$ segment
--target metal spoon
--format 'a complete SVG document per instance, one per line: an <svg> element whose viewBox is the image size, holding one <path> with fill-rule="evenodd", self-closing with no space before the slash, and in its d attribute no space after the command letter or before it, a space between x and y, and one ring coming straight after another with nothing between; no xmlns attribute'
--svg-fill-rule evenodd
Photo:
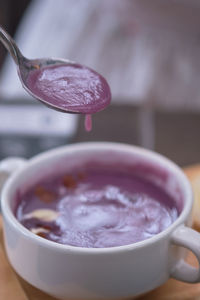
<svg viewBox="0 0 200 300"><path fill-rule="evenodd" d="M41 102L49 107L62 112L73 113L80 113L82 112L76 110L76 108L70 108L70 110L69 111L67 107L61 107L51 103L41 98L37 95L32 92L27 85L27 79L29 75L30 71L37 70L35 69L43 68L47 66L65 64L70 65L68 64L74 65L74 64L78 65L75 62L64 59L45 58L39 59L27 59L27 58L23 56L15 42L9 34L0 26L0 40L11 55L15 62L17 66L17 69L19 77L24 88L29 94Z"/></svg>

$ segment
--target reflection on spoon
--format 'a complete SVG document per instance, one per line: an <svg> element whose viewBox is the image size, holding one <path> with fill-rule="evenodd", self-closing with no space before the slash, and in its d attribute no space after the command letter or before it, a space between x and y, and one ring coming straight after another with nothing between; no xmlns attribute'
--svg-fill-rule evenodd
<svg viewBox="0 0 200 300"><path fill-rule="evenodd" d="M109 86L107 82L100 74L89 68L68 60L51 58L35 59L30 60L24 57L14 41L4 29L0 25L0 39L13 58L17 66L20 79L25 90L35 98L51 108L67 113L76 113L89 115L104 109L111 102L111 94ZM89 130L92 124L89 116L84 123L89 125L85 128Z"/></svg>

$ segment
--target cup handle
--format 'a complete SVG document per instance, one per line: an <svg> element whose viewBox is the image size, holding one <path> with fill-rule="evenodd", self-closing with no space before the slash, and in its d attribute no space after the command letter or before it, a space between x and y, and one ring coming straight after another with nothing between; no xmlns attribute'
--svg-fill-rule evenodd
<svg viewBox="0 0 200 300"><path fill-rule="evenodd" d="M183 225L181 225L173 232L172 237L172 243L176 245L184 247L193 252L193 253L196 257L198 261L200 266L200 233L190 228ZM178 280L190 283L195 283L200 282L200 267L197 268L193 267L182 259L177 262L177 264L172 268L170 276Z"/></svg>
<svg viewBox="0 0 200 300"><path fill-rule="evenodd" d="M5 159L0 162L0 190L7 179L13 172L22 167L26 164L27 161L23 158L17 157L10 157Z"/></svg>

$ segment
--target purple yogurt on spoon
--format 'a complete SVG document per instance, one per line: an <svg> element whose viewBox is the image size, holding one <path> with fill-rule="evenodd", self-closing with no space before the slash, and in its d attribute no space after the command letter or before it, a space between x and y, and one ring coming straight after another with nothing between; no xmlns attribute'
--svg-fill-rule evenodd
<svg viewBox="0 0 200 300"><path fill-rule="evenodd" d="M90 115L103 109L110 103L111 98L111 94L109 86L105 79L95 71L89 68L68 60L52 58L29 59L22 55L22 54L12 37L0 26L0 40L11 55L17 66L18 75L25 90L35 98L52 108L63 112L87 114L85 124L86 130L90 131L92 124Z"/></svg>
<svg viewBox="0 0 200 300"><path fill-rule="evenodd" d="M73 63L65 64L57 64L35 69L29 73L26 83L28 88L30 89L33 94L42 99L48 104L58 107L64 111L77 113L86 114L85 127L87 131L91 131L92 124L90 115L102 110L107 106L108 106L111 100L111 94L109 86L107 82L100 74L89 68L76 63L72 64Z"/></svg>

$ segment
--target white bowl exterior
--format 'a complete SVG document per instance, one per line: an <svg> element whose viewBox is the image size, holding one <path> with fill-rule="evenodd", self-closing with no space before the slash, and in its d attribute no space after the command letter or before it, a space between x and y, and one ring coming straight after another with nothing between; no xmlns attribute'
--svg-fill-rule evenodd
<svg viewBox="0 0 200 300"><path fill-rule="evenodd" d="M2 207L4 228L4 232L6 251L10 262L18 274L34 286L52 295L61 299L85 299L89 300L102 299L124 299L139 295L155 288L163 283L169 278L171 269L175 263L177 259L185 254L180 248L171 245L170 241L171 235L175 228L181 224L189 222L189 218L191 214L192 200L192 196L189 184L182 171L170 161L152 152L135 147L112 143L87 143L73 145L47 152L29 161L25 167L11 176L4 187L2 194ZM119 151L126 151L134 156L136 152L146 156L148 160L160 163L168 170L174 174L180 184L185 203L183 211L177 220L168 228L164 231L150 239L131 245L110 248L96 249L79 248L70 246L61 245L41 238L33 234L21 225L14 216L10 207L11 197L15 188L41 170L41 166L46 164L49 165L54 161L59 160L78 151L97 150L110 148Z"/></svg>

